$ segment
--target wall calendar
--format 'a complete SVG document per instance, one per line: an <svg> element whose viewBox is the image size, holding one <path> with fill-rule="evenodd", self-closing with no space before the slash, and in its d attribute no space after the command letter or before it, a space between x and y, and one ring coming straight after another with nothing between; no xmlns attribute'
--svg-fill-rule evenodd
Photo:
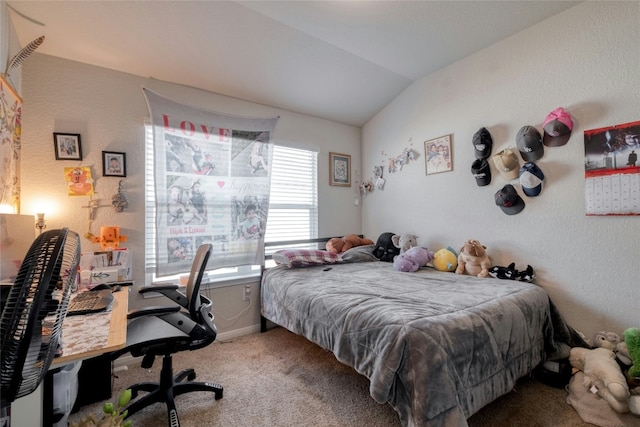
<svg viewBox="0 0 640 427"><path fill-rule="evenodd" d="M608 127L584 131L585 157L585 205L586 215L640 215L640 165L638 161L638 154L640 150L640 121Z"/></svg>

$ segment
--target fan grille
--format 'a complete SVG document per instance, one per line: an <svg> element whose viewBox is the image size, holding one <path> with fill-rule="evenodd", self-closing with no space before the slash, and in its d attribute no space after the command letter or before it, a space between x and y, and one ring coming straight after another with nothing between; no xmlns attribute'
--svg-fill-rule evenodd
<svg viewBox="0 0 640 427"><path fill-rule="evenodd" d="M48 369L61 341L62 324L66 315L71 287L75 285L80 254L80 240L77 233L65 229L46 231L38 236L31 246L24 259L7 299L1 318L1 369L0 373L2 397L3 402L11 402L34 391L38 386Z"/></svg>

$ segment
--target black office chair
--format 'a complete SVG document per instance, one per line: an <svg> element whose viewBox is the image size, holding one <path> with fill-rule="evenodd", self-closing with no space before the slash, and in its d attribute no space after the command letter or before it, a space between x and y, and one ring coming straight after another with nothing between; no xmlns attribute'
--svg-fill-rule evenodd
<svg viewBox="0 0 640 427"><path fill-rule="evenodd" d="M129 416L154 403L165 402L167 406L169 426L180 426L174 400L175 396L194 391L205 391L214 392L216 400L223 398L223 387L218 384L199 382L194 382L196 375L194 369L187 369L179 373L174 378L172 364L172 354L181 351L200 349L214 342L217 332L211 312L212 301L199 292L203 274L212 249L212 244L203 244L197 250L187 284L186 295L179 291L177 285L164 285L141 289L139 293L159 292L179 305L146 307L128 314L127 341L125 348L112 354L114 359L125 353L131 353L133 357L143 356L142 368L150 369L156 356L162 356L163 360L159 383L141 383L131 386L133 402L126 408ZM136 400L139 391L149 392Z"/></svg>

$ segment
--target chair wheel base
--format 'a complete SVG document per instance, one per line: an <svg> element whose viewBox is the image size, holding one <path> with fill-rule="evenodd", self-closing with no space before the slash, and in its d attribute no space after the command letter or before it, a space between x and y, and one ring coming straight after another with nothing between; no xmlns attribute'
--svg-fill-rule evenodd
<svg viewBox="0 0 640 427"><path fill-rule="evenodd" d="M215 400L219 400L219 399L223 398L223 387L221 384L215 383L204 383L209 387L210 387L214 389Z"/></svg>

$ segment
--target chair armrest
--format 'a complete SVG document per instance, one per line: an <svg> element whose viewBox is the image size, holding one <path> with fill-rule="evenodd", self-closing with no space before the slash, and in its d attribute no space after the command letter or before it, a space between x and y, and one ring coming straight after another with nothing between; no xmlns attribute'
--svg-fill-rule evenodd
<svg viewBox="0 0 640 427"><path fill-rule="evenodd" d="M166 285L162 285L146 286L139 289L139 293L142 294L150 292L160 292L170 290L176 290L180 287L177 285L168 284Z"/></svg>
<svg viewBox="0 0 640 427"><path fill-rule="evenodd" d="M166 285L162 285L145 287L140 289L139 292L141 294L152 292L157 292L161 294L165 297L170 299L184 308L188 308L188 301L186 295L182 292L179 291L179 285L168 284Z"/></svg>
<svg viewBox="0 0 640 427"><path fill-rule="evenodd" d="M181 311L181 307L177 306L154 306L150 307L145 307L141 309L130 311L127 315L127 319L132 319L145 316L154 315L154 316L168 314Z"/></svg>

